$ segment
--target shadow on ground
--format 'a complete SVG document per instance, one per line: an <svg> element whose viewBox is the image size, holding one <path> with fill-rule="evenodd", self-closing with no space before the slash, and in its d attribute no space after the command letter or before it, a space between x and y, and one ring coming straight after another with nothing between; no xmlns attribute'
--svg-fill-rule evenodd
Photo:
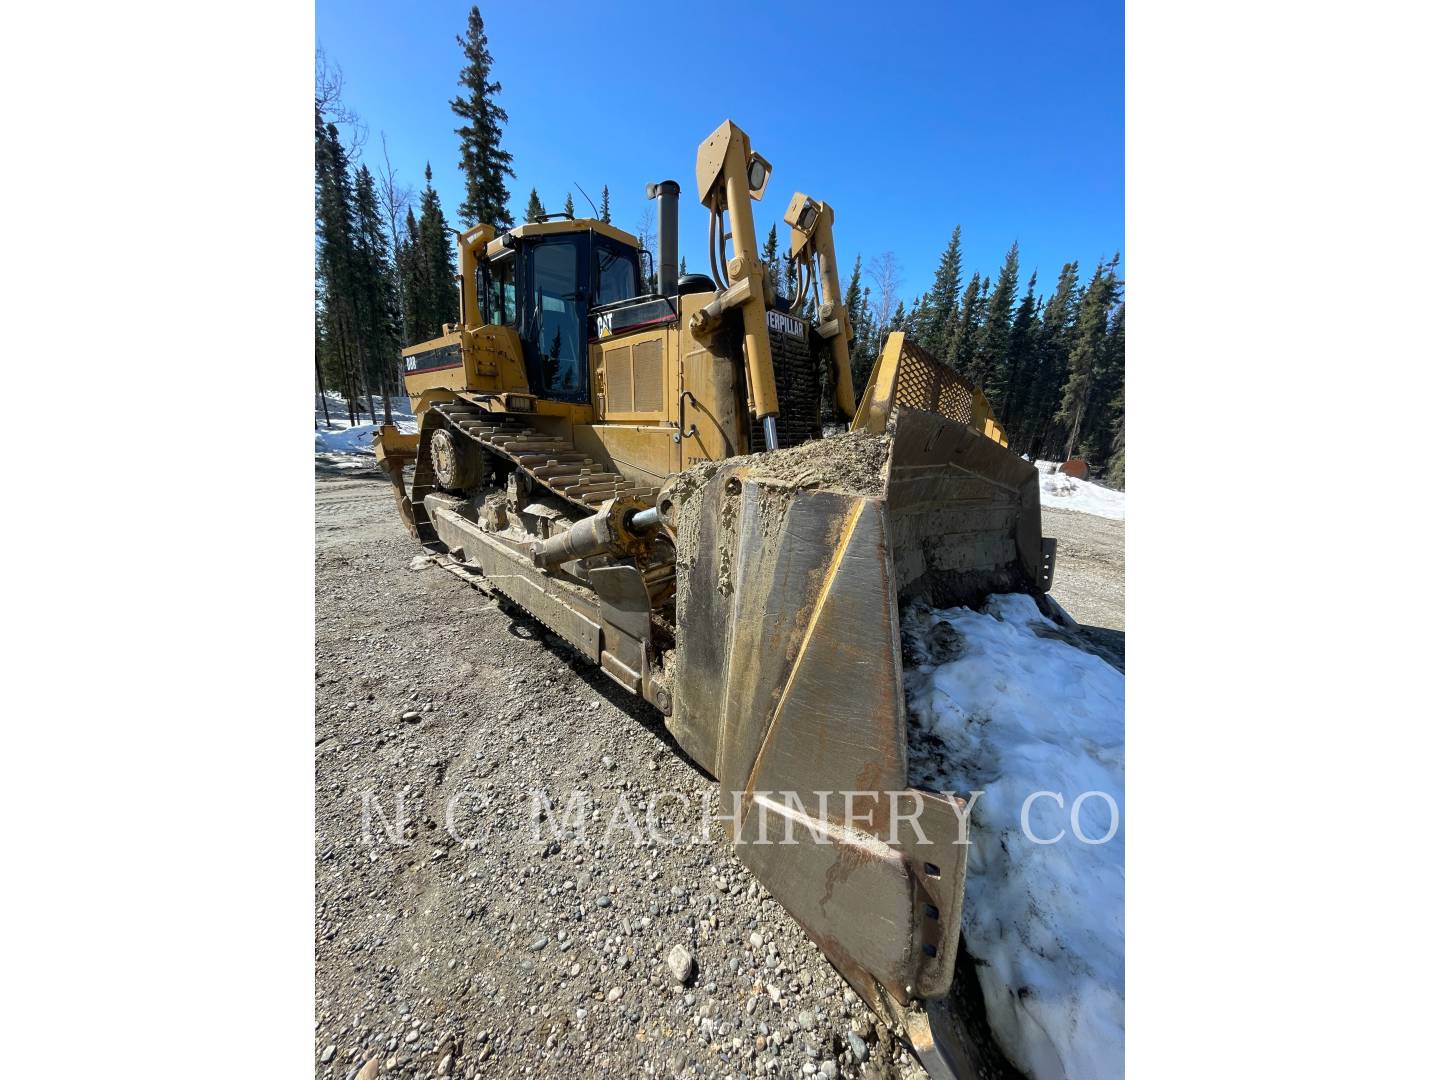
<svg viewBox="0 0 1440 1080"><path fill-rule="evenodd" d="M665 725L663 714L648 702L617 684L594 663L523 608L497 591L493 595L499 610L511 620L510 632L517 636L538 640L563 660L571 671L594 692L645 729L701 777L711 782L717 780L684 751Z"/></svg>
<svg viewBox="0 0 1440 1080"><path fill-rule="evenodd" d="M1078 631L1097 648L1100 653L1122 673L1125 669L1125 631L1091 625L1081 624Z"/></svg>

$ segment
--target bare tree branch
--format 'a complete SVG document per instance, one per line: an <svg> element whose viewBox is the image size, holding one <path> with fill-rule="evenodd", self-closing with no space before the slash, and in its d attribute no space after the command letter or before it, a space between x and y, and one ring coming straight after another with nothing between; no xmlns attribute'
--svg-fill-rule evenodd
<svg viewBox="0 0 1440 1080"><path fill-rule="evenodd" d="M368 124L357 120L351 129L349 141L346 151L347 163L353 165L360 158L362 150L368 139L369 130Z"/></svg>
<svg viewBox="0 0 1440 1080"><path fill-rule="evenodd" d="M406 323L403 297L405 292L404 263L401 250L400 221L404 219L414 202L415 190L413 186L400 183L388 154L388 144L385 134L382 129L381 137L384 168L380 176L380 192L383 208L388 220L391 240L392 270L394 274L397 296L400 300L400 321L402 341L407 342L409 329Z"/></svg>
<svg viewBox="0 0 1440 1080"><path fill-rule="evenodd" d="M636 226L635 235L640 241L641 249L650 253L650 277L655 277L655 260L657 256L656 248L655 217L653 204L647 200Z"/></svg>
<svg viewBox="0 0 1440 1080"><path fill-rule="evenodd" d="M887 327L898 302L902 273L901 268L893 251L886 251L871 260L866 269L867 275L874 284L877 299L876 310L877 327Z"/></svg>
<svg viewBox="0 0 1440 1080"><path fill-rule="evenodd" d="M315 56L315 107L318 113L326 122L350 129L346 153L347 163L352 164L357 160L368 138L368 126L359 117L357 113L343 102L344 75L339 66L330 62L322 47L317 45Z"/></svg>
<svg viewBox="0 0 1440 1080"><path fill-rule="evenodd" d="M356 115L343 104L343 89L344 79L342 69L330 62L323 48L317 45L315 56L315 107L326 121L337 124L354 124L357 120Z"/></svg>
<svg viewBox="0 0 1440 1080"><path fill-rule="evenodd" d="M654 223L655 217L653 204L647 201L636 226L636 237L641 240L641 247L654 253L655 247L655 234Z"/></svg>
<svg viewBox="0 0 1440 1080"><path fill-rule="evenodd" d="M401 183L388 155L388 142L385 134L382 130L381 135L384 168L380 178L380 190L383 206L389 222L392 244L392 254L398 261L400 244L399 223L415 202L415 186Z"/></svg>

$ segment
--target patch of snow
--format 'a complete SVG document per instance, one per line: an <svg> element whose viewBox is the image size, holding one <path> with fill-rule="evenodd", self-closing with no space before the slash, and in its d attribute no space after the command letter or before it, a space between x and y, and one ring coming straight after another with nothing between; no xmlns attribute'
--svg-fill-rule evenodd
<svg viewBox="0 0 1440 1080"><path fill-rule="evenodd" d="M981 793L973 802L962 924L966 949L975 958L990 1027L1010 1061L1034 1079L1123 1076L1124 1016L1124 675L1100 658L1068 642L1026 594L990 596L980 610L911 608L903 618L908 663L904 679L910 714L911 784L933 790ZM1107 843L1086 843L1076 836L1076 824L1091 842L1117 827ZM1103 792L1115 801L1091 794L1072 818L1076 800L1087 792Z"/></svg>
<svg viewBox="0 0 1440 1080"><path fill-rule="evenodd" d="M325 402L330 417L327 422L318 394L315 405L315 456L324 458L327 464L343 468L366 468L374 465L372 440L381 423L372 421L363 411L359 412L362 422L353 425L349 424L349 412L344 397L333 391L326 391ZM391 399L391 416L398 430L404 433L413 433L418 429L407 397L402 395ZM377 395L370 400L374 415L383 423L384 409L383 400ZM362 403L357 400L357 412Z"/></svg>
<svg viewBox="0 0 1440 1080"><path fill-rule="evenodd" d="M1058 471L1059 462L1036 461L1039 474L1041 506L1071 510L1117 520L1125 520L1125 493L1091 481L1074 479Z"/></svg>

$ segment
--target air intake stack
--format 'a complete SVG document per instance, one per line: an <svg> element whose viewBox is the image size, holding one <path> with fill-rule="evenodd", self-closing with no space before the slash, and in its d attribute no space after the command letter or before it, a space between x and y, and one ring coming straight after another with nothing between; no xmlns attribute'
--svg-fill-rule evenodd
<svg viewBox="0 0 1440 1080"><path fill-rule="evenodd" d="M657 231L658 288L661 296L674 296L678 290L678 199L681 188L675 180L666 180L647 185L646 194L648 199L657 199L659 205Z"/></svg>

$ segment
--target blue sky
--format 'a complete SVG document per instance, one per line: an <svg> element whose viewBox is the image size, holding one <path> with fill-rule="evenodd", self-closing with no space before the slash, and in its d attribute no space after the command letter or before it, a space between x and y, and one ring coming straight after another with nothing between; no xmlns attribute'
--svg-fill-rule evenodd
<svg viewBox="0 0 1440 1080"><path fill-rule="evenodd" d="M739 124L775 169L765 199L754 208L760 242L797 189L835 206L838 256L843 268L891 249L901 265L905 301L927 289L952 226L962 224L963 274L995 275L1012 240L1020 241L1022 279L1038 269L1038 291L1048 292L1063 261L1079 258L1083 274L1124 246L1124 14L1120 0L802 5L787 3L628 4L593 2L481 3L503 105L510 112L503 142L516 158L511 207L517 222L533 185L548 209L559 210L575 181L595 199L608 183L616 225L634 231L645 208L645 182L672 177L681 183L681 250L692 270L705 268L705 217L694 190L695 147L726 117ZM369 126L364 158L378 162L383 130L395 168L419 188L428 159L451 224L464 192L450 107L462 59L454 37L464 29L470 3L317 0L316 41L345 73L345 99ZM583 197L574 193L578 213L589 212Z"/></svg>

